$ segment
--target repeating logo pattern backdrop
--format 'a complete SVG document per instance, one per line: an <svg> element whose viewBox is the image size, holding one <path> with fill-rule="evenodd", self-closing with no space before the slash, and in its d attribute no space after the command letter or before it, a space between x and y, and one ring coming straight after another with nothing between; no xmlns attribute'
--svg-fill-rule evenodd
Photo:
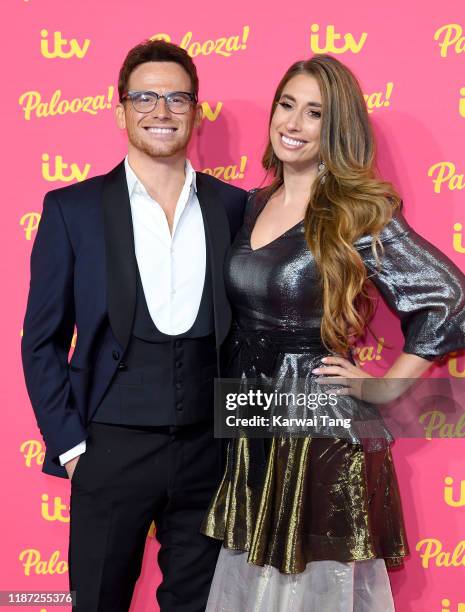
<svg viewBox="0 0 465 612"><path fill-rule="evenodd" d="M300 0L270 5L240 1L217 3L151 3L140 0L105 0L100 1L15 0L9 4L8 22L3 34L3 236L3 305L2 326L4 383L1 403L6 416L2 429L2 541L0 590L67 590L67 538L69 519L69 482L41 474L44 448L23 384L19 345L29 279L29 256L38 225L44 192L108 171L125 155L125 137L114 125L113 110L117 100L117 71L128 49L145 38L158 37L183 45L197 62L201 83L200 97L205 117L189 153L195 167L247 189L258 185L265 179L259 163L266 139L268 113L274 89L285 70L293 62L319 52L330 52L350 66L360 78L378 140L380 172L397 186L404 199L406 217L415 228L465 270L465 156L465 7L461 0L438 3L409 3L399 0L374 5L359 0L308 5ZM465 560L465 418L452 421L438 405L424 420L425 439L396 441L394 450L412 554L403 568L390 573L397 609L401 611L465 612L464 572ZM373 373L382 374L403 347L399 323L386 308L380 308L374 327L380 340L369 338L356 350L359 364ZM143 572L132 608L134 612L157 610L153 592L160 578L156 563L156 543L151 532L148 537ZM429 375L465 378L465 357L453 353L443 366L435 366Z"/></svg>

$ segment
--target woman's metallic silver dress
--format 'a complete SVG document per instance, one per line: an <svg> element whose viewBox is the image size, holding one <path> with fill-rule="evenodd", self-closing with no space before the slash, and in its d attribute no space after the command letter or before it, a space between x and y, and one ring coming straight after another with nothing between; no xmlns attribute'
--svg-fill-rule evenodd
<svg viewBox="0 0 465 612"><path fill-rule="evenodd" d="M328 571L336 575L349 563L384 559L387 566L398 566L408 552L399 494L389 443L375 445L334 437L277 437L270 440L239 438L229 442L226 471L202 526L203 533L223 541L224 545L217 568L208 610L287 610L286 604L275 604L286 590L276 588L276 582L307 575L315 561L335 561ZM235 323L228 345L229 361L227 376L236 377L308 380L309 386L316 377L311 372L328 352L321 342L320 327L322 314L321 291L314 259L305 242L303 221L260 249L251 250L250 238L256 219L266 203L259 190L251 193L244 224L231 248L226 264L226 281ZM363 236L355 244L367 268L371 279L389 305L400 318L405 341L403 350L430 360L465 346L465 277L446 256L410 228L398 211L380 235L384 250L379 271L371 247L371 236ZM243 582L235 586L228 605L222 599L228 574ZM322 608L316 599L312 608L306 596L306 607L293 610L340 610L334 607ZM286 586L295 598L312 583L306 578L306 587ZM263 586L264 571L271 572L275 585ZM328 601L337 581L330 588L321 601ZM229 551L244 551L240 557ZM258 577L257 590L251 583ZM353 585L354 572L347 580ZM376 610L368 602L365 609ZM363 605L352 609L364 610Z"/></svg>

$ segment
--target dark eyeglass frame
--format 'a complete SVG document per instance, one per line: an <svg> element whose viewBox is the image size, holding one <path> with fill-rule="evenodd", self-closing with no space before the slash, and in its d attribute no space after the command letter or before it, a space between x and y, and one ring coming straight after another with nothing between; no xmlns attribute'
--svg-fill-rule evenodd
<svg viewBox="0 0 465 612"><path fill-rule="evenodd" d="M188 96L194 106L197 104L198 100L196 95L190 92L178 91L168 92L165 94L159 94L153 91L141 91L131 90L124 93L120 98L120 102L124 102L125 100L130 99L134 109L136 112L147 113L152 112L156 108L158 101L162 98L164 99L168 109L175 114L186 114L188 110L180 112L178 111L173 111L169 103L169 98L181 94ZM154 105L150 110L144 111L140 111L135 108L134 99L137 96L142 94L147 95L154 99Z"/></svg>

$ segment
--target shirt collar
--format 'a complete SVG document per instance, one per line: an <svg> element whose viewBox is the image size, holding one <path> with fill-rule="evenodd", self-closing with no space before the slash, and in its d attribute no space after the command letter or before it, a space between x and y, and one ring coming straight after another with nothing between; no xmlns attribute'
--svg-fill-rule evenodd
<svg viewBox="0 0 465 612"><path fill-rule="evenodd" d="M135 173L129 164L128 157L126 155L124 162L127 183L129 195L131 198L136 189L141 191L146 194L148 194L144 186ZM190 161L186 158L185 165L185 186L188 185L193 188L194 191L197 192L196 173Z"/></svg>

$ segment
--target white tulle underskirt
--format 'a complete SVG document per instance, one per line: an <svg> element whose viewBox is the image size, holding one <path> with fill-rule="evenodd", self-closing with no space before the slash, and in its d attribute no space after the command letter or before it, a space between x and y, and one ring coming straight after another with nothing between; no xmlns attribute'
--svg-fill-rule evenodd
<svg viewBox="0 0 465 612"><path fill-rule="evenodd" d="M222 548L218 560L206 609L206 612L391 612L395 611L389 580L384 559L345 563L334 561L320 561L310 562L302 573L289 575L280 573L276 568L269 566L261 567L247 563L247 553Z"/></svg>

